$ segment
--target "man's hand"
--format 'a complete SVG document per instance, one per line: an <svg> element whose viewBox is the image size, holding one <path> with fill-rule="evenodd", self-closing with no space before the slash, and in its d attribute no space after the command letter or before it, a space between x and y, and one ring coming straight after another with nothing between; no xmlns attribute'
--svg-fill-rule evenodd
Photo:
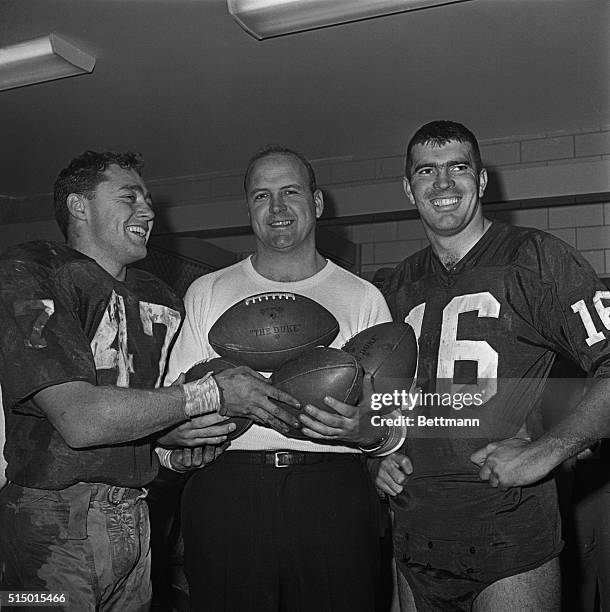
<svg viewBox="0 0 610 612"><path fill-rule="evenodd" d="M226 443L220 446L201 446L193 448L176 449L172 450L170 457L170 461L174 469L181 472L193 469L198 469L210 463L220 456L229 445L231 443Z"/></svg>
<svg viewBox="0 0 610 612"><path fill-rule="evenodd" d="M324 400L327 405L335 410L336 414L319 409L312 405L306 405L304 409L306 414L299 415L302 425L301 432L308 437L321 441L336 441L340 440L355 445L364 444L370 441L370 435L368 440L362 440L363 436L360 425L360 410L358 406L349 405L327 396Z"/></svg>
<svg viewBox="0 0 610 612"><path fill-rule="evenodd" d="M383 458L378 464L378 468L377 475L373 474L375 484L377 489L391 496L395 496L403 491L404 485L407 480L409 475L413 473L413 467L409 458L399 452L395 452Z"/></svg>
<svg viewBox="0 0 610 612"><path fill-rule="evenodd" d="M518 486L524 486L536 482L547 475L554 466L547 453L541 450L535 442L520 438L512 438L489 444L473 453L469 459L481 468L479 474L480 478L489 482L492 487L496 487L503 490L509 487Z"/></svg>
<svg viewBox="0 0 610 612"><path fill-rule="evenodd" d="M300 407L299 402L288 394L275 388L268 383L266 378L247 366L240 366L235 368L228 369L214 375L215 379L223 394L224 404L223 413L228 416L236 416L247 417L257 422L271 427L283 433L288 433L291 428L299 428L301 424L297 418L268 399L273 398L290 405Z"/></svg>
<svg viewBox="0 0 610 612"><path fill-rule="evenodd" d="M370 410L370 398L373 391L370 374L366 374L363 383L363 401L357 406L346 404L331 397L324 397L325 403L337 413L328 412L311 405L305 406L304 410L306 414L299 415L303 427L301 431L305 435L311 438L322 441L343 441L355 445L365 446L373 443L384 435L384 431L371 425L370 416L375 413Z"/></svg>
<svg viewBox="0 0 610 612"><path fill-rule="evenodd" d="M228 423L226 418L214 412L196 417L179 425L168 431L158 439L159 444L167 448L176 447L201 447L205 445L218 445L224 443L227 439L227 435L235 430L236 425L233 423Z"/></svg>

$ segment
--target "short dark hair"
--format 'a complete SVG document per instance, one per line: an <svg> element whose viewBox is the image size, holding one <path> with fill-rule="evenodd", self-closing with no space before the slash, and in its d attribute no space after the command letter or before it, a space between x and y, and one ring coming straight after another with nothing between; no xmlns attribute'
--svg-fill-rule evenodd
<svg viewBox="0 0 610 612"><path fill-rule="evenodd" d="M311 164L302 154L297 151L278 144L269 144L257 151L249 160L244 179L244 190L247 196L248 190L248 182L252 169L256 162L265 157L276 154L290 155L298 159L303 165L307 172L310 190L313 194L317 188L315 173Z"/></svg>
<svg viewBox="0 0 610 612"><path fill-rule="evenodd" d="M456 122L444 120L439 120L425 124L417 130L409 142L406 153L405 168L405 176L410 179L410 170L412 159L412 150L415 145L422 145L431 144L438 147L446 145L451 141L470 143L472 146L477 173L483 168L479 146L476 138L472 132L462 124Z"/></svg>
<svg viewBox="0 0 610 612"><path fill-rule="evenodd" d="M105 180L104 173L110 165L117 165L122 168L135 170L141 176L143 164L142 156L135 152L115 152L111 151L99 152L88 150L72 160L67 167L60 172L54 184L54 197L55 219L63 235L67 238L70 218L67 206L67 197L72 193L81 194L90 199L98 185Z"/></svg>

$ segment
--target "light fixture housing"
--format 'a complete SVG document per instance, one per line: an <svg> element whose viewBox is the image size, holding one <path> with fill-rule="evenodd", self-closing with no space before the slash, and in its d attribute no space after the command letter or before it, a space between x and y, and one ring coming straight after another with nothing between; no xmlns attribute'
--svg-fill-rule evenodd
<svg viewBox="0 0 610 612"><path fill-rule="evenodd" d="M4 90L92 72L95 65L96 58L86 53L56 34L52 33L42 37L0 48L0 90Z"/></svg>
<svg viewBox="0 0 610 612"><path fill-rule="evenodd" d="M258 40L328 26L440 5L451 4L470 0L227 0L228 11L236 22L247 32Z"/></svg>

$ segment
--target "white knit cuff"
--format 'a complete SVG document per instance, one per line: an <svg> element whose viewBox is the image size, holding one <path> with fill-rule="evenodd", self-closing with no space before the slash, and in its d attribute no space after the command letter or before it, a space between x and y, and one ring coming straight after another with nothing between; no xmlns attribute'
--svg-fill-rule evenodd
<svg viewBox="0 0 610 612"><path fill-rule="evenodd" d="M383 457L399 450L405 442L407 434L407 428L406 424L396 425L388 425L385 434L372 446L359 447L363 452L372 457ZM388 416L390 418L392 414L401 415L400 410L396 410Z"/></svg>
<svg viewBox="0 0 610 612"><path fill-rule="evenodd" d="M187 419L211 412L218 412L222 406L220 390L210 371L202 378L182 385L185 397L184 413Z"/></svg>
<svg viewBox="0 0 610 612"><path fill-rule="evenodd" d="M160 465L172 471L180 473L186 471L188 470L181 470L174 468L171 462L171 455L174 449L168 449L160 447L155 447L155 451L158 457Z"/></svg>

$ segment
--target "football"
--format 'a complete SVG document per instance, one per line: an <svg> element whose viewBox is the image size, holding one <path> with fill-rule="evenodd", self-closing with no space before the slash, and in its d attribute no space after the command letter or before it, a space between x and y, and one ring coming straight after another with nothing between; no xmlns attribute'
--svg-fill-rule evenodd
<svg viewBox="0 0 610 612"><path fill-rule="evenodd" d="M418 355L418 348L416 336L411 326L401 322L389 322L375 325L355 335L341 349L354 356L365 372L371 375L374 391L380 393L391 393L395 390L410 391L416 371Z"/></svg>
<svg viewBox="0 0 610 612"><path fill-rule="evenodd" d="M233 363L227 359L216 358L206 361L202 361L195 364L185 373L185 382L189 382L201 378L209 372L216 374L226 369L233 368L240 364ZM232 440L243 434L252 425L253 420L243 417L231 417L227 420L236 424L236 429L227 436L227 440Z"/></svg>
<svg viewBox="0 0 610 612"><path fill-rule="evenodd" d="M327 395L348 404L356 404L360 397L362 389L362 370L353 356L338 349L322 347L318 347L308 350L297 357L283 364L272 376L270 381L273 386L290 394L301 402L302 406L310 404L329 412L335 412L322 400ZM302 410L280 402L276 402L289 412L297 416L302 413ZM297 429L291 431L288 435L295 438L308 439Z"/></svg>
<svg viewBox="0 0 610 612"><path fill-rule="evenodd" d="M214 324L208 334L208 341L215 351L221 356L248 366L258 371L272 372L279 368L282 364L309 349L318 346L326 346L333 341L339 330L339 324L333 315L325 308L317 302L299 294L283 292L253 295L235 304L225 311Z"/></svg>

